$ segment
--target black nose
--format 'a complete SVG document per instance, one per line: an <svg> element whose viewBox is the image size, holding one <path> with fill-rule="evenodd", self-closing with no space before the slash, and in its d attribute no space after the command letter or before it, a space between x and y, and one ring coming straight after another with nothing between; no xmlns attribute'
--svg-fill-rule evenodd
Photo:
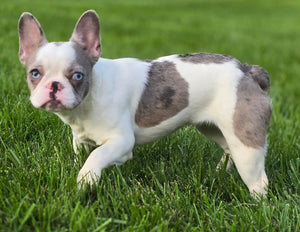
<svg viewBox="0 0 300 232"><path fill-rule="evenodd" d="M58 86L59 82L55 81L51 83L52 88L52 92L49 93L50 98L55 101L56 99L55 93L56 94L58 90Z"/></svg>
<svg viewBox="0 0 300 232"><path fill-rule="evenodd" d="M58 89L58 86L59 82L55 81L53 82L52 83L52 89L54 95L57 91Z"/></svg>

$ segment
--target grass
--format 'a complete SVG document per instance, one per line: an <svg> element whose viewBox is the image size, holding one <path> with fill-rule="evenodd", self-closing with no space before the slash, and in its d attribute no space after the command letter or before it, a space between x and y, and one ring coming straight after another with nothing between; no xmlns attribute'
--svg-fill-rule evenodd
<svg viewBox="0 0 300 232"><path fill-rule="evenodd" d="M2 0L0 11L0 151L0 231L300 231L300 198L299 193L300 171L300 110L299 106L300 92L299 76L300 70L300 53L298 47L300 40L300 2L290 0L284 1L200 0L180 0L146 1L132 0L72 1ZM243 62L262 65L270 74L272 88L270 94L273 100L273 114L268 136L269 144L266 168L270 183L268 198L258 201L253 200L234 168L229 175L224 171L216 172L215 168L222 154L220 148L197 133L195 129L186 127L169 136L151 144L135 147L134 159L119 167L111 167L104 171L98 188L92 192L77 190L76 176L86 158L83 151L79 158L79 164L74 163L70 129L55 116L31 106L25 80L25 73L18 60L17 20L22 11L31 11L40 21L49 41L67 40L71 34L75 23L82 12L92 7L100 14L103 51L102 56L107 58L134 57L150 59L169 54L201 51L230 54Z"/></svg>

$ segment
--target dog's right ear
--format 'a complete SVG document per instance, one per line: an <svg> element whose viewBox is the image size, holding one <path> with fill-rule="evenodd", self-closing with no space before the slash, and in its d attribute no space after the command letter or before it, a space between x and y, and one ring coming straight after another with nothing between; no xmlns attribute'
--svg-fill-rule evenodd
<svg viewBox="0 0 300 232"><path fill-rule="evenodd" d="M25 65L27 60L32 53L33 52L39 47L47 43L47 40L41 27L39 23L34 16L29 13L25 12L21 16L19 20L19 58L22 64Z"/></svg>

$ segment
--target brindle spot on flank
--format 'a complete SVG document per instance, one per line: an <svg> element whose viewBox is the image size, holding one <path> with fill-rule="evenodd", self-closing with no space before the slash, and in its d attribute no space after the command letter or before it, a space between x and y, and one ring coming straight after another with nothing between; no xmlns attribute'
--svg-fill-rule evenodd
<svg viewBox="0 0 300 232"><path fill-rule="evenodd" d="M267 95L252 78L246 76L241 79L237 89L237 100L236 104L235 111L233 118L235 135L239 138L241 142L247 146L255 148L259 148L264 146L268 127L271 115L271 111L270 100Z"/></svg>
<svg viewBox="0 0 300 232"><path fill-rule="evenodd" d="M181 76L176 69L175 65L171 62L165 61L163 62L154 62L151 67L149 73L148 80L138 106L135 117L135 121L138 126L143 127L150 127L155 126L159 124L163 121L168 119L174 116L186 107L187 107L189 94L188 91L188 84Z"/></svg>
<svg viewBox="0 0 300 232"><path fill-rule="evenodd" d="M178 56L182 61L187 62L198 64L198 63L207 64L211 63L220 64L233 60L234 58L228 55L219 54L203 53L195 53L191 54L187 54L179 55Z"/></svg>

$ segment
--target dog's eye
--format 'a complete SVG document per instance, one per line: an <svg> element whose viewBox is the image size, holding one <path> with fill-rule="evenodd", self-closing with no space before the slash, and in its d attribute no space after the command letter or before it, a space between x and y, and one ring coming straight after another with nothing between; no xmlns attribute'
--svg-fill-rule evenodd
<svg viewBox="0 0 300 232"><path fill-rule="evenodd" d="M72 77L73 80L78 81L82 80L84 75L83 74L79 72L75 72Z"/></svg>
<svg viewBox="0 0 300 232"><path fill-rule="evenodd" d="M39 79L40 77L40 73L37 69L33 69L30 73L31 73L31 77L34 79Z"/></svg>

